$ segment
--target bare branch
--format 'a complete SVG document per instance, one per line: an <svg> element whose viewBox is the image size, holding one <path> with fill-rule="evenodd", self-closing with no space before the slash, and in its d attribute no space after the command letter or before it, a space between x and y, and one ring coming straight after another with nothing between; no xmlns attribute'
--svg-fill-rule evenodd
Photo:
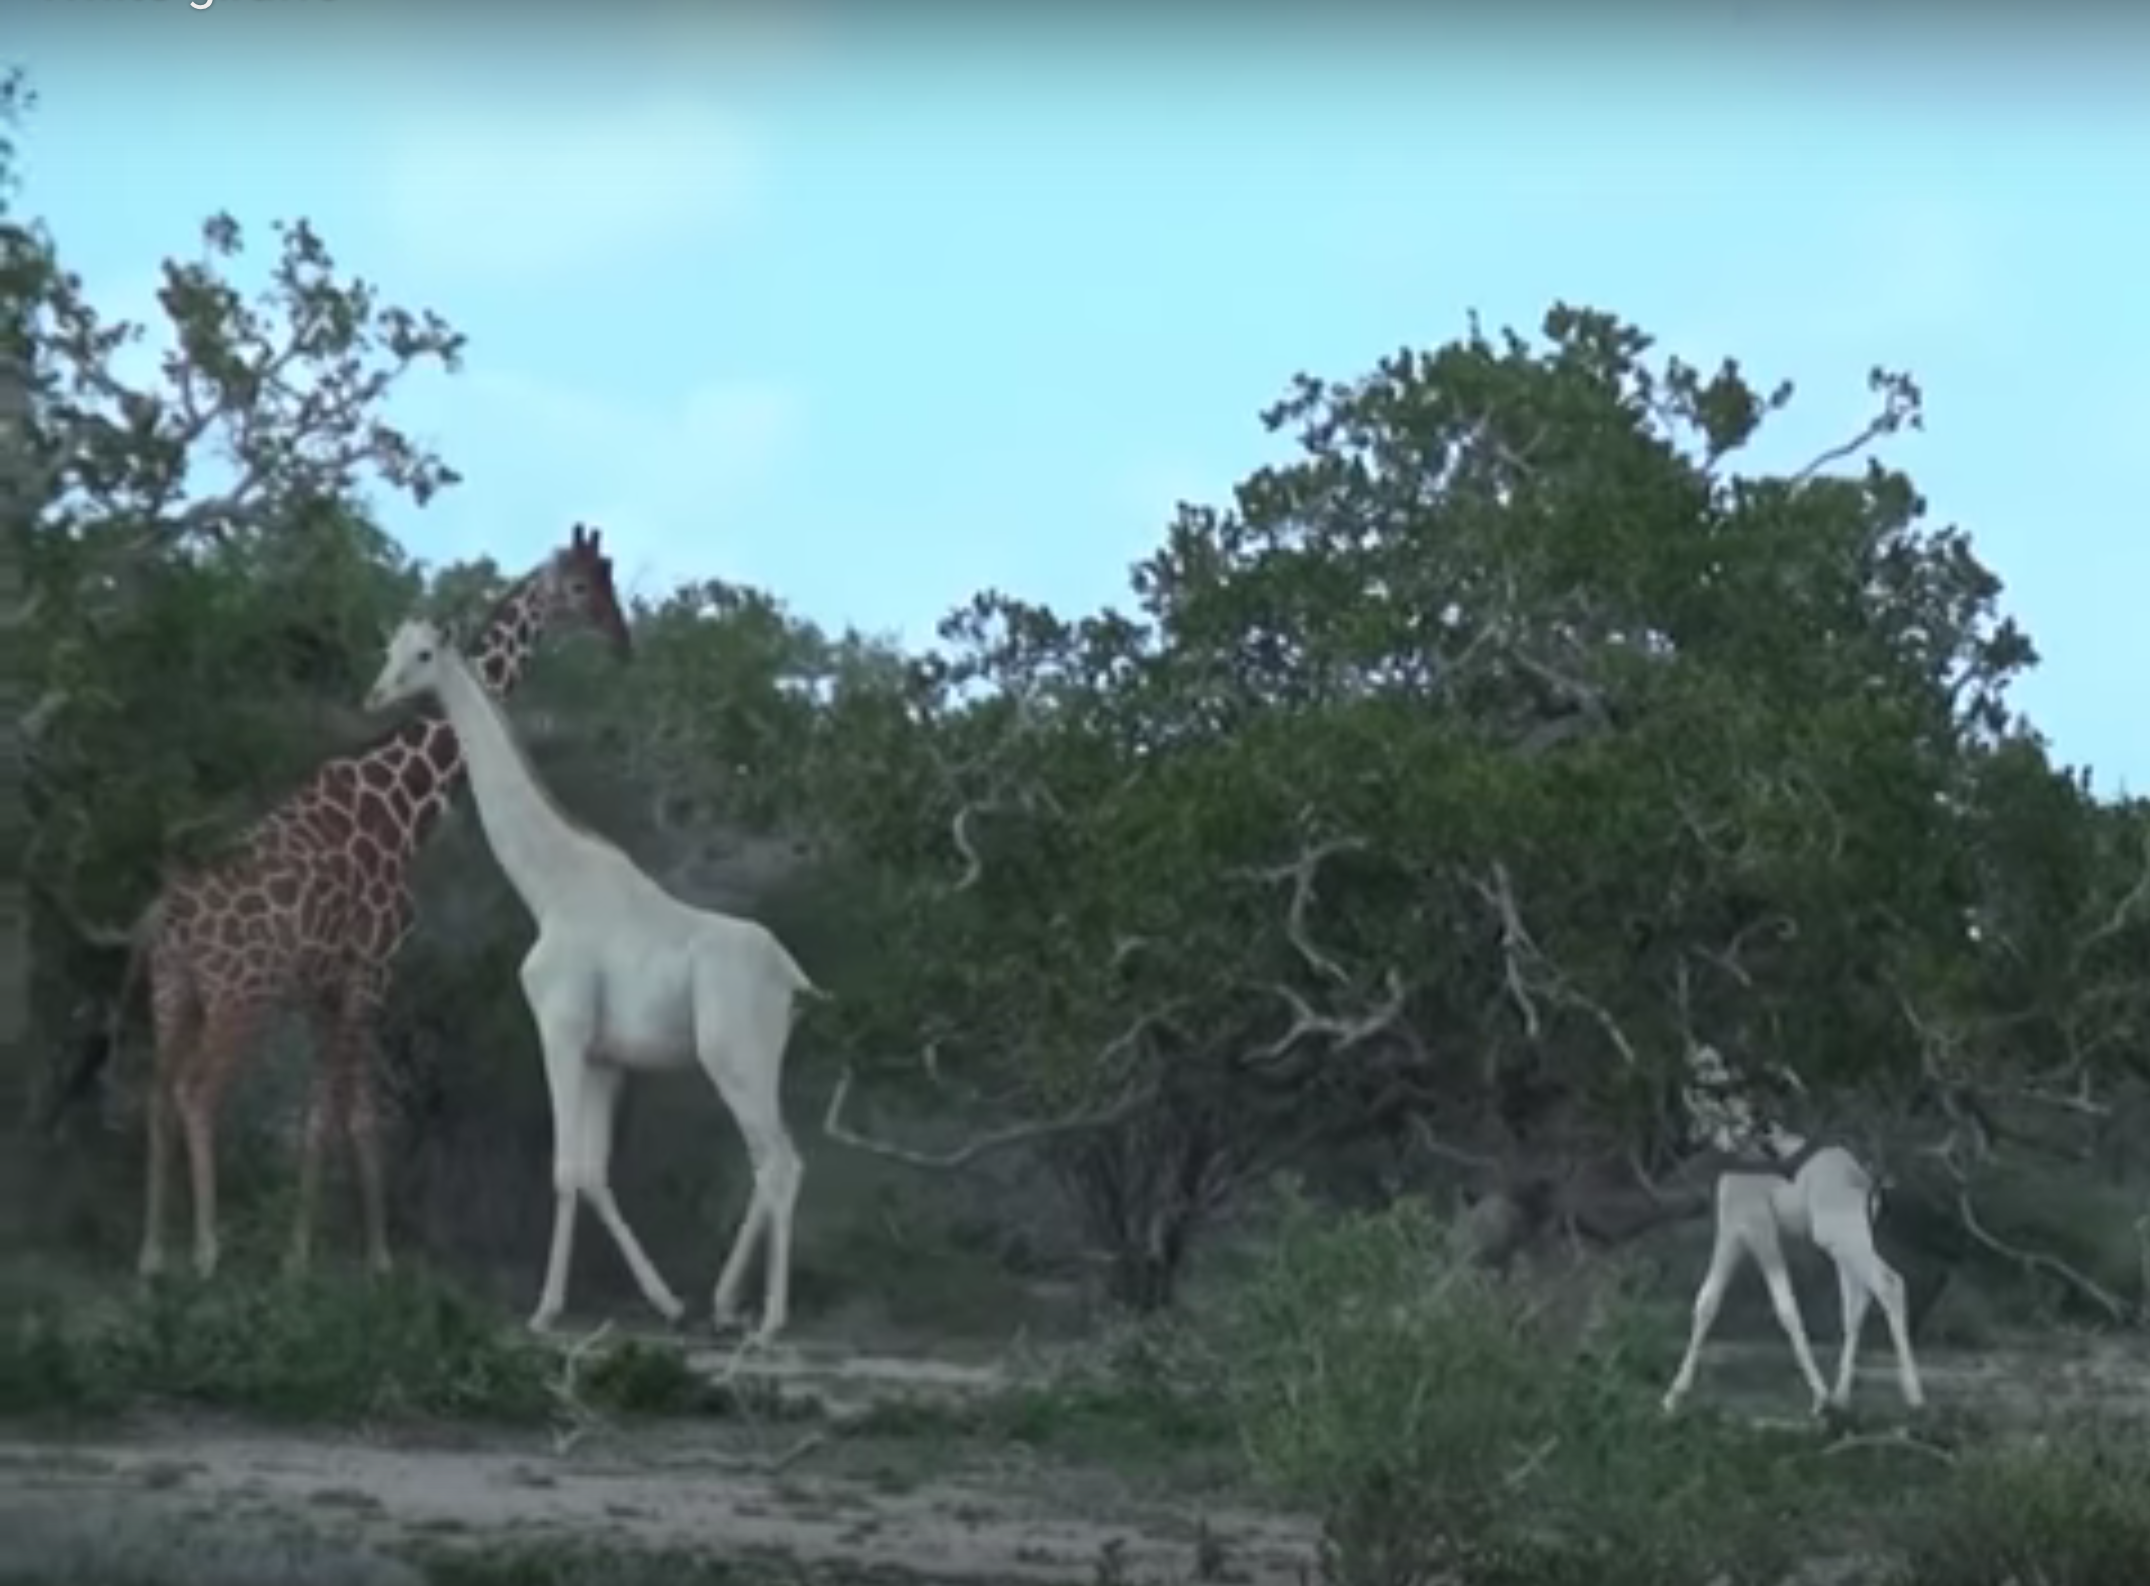
<svg viewBox="0 0 2150 1586"><path fill-rule="evenodd" d="M1494 422L1492 408L1489 404L1467 423L1468 441L1482 448L1518 478L1526 479L1535 478L1538 472L1534 459L1550 432L1550 423L1541 423L1528 441L1518 447L1511 447L1501 436Z"/></svg>
<svg viewBox="0 0 2150 1586"><path fill-rule="evenodd" d="M2028 1250L2001 1240L1982 1223L1972 1205L1969 1186L1954 1159L1944 1156L1945 1164L1957 1180L1956 1210L1963 1227L1976 1241L1991 1252L2027 1269L2043 1272L2104 1311L2116 1325L2126 1325L2132 1319L2131 1307L2068 1262L2047 1253Z"/></svg>
<svg viewBox="0 0 2150 1586"><path fill-rule="evenodd" d="M2010 1093L2023 1100L2088 1118L2103 1119L2112 1117L2112 1107L2093 1098L2088 1070L2079 1072L2074 1090L2066 1094L2045 1087L2031 1086L2018 1087Z"/></svg>
<svg viewBox="0 0 2150 1586"><path fill-rule="evenodd" d="M1115 972L1122 970L1132 959L1155 946L1154 938L1141 935L1122 935L1115 938L1113 950L1109 962Z"/></svg>
<svg viewBox="0 0 2150 1586"><path fill-rule="evenodd" d="M1033 723L1034 711L1021 702L1015 724L974 754L954 762L929 735L924 746L950 796L959 801L950 821L950 838L965 867L951 890L961 893L978 884L986 865L977 845L976 822L983 815L1010 813L1065 815L1065 808L1050 788L1040 783L1020 783L1003 772L1003 762ZM965 797L965 786L982 784L987 791L981 797Z"/></svg>
<svg viewBox="0 0 2150 1586"><path fill-rule="evenodd" d="M1331 1056L1340 1054L1398 1026L1408 998L1408 989L1400 973L1392 967L1383 977L1387 992L1383 1001L1356 1018L1316 1014L1296 992L1283 983L1272 983L1267 989L1288 1004L1294 1016L1291 1024L1281 1036L1252 1055L1255 1062L1275 1062L1305 1039L1327 1037Z"/></svg>
<svg viewBox="0 0 2150 1586"><path fill-rule="evenodd" d="M965 868L952 890L961 893L974 885L983 875L984 865L971 834L970 824L978 813L978 806L967 803L958 810L951 821L950 829L952 842L964 860Z"/></svg>
<svg viewBox="0 0 2150 1586"><path fill-rule="evenodd" d="M874 1139L843 1124L841 1114L855 1076L847 1066L834 1090L823 1120L823 1132L829 1139L872 1155L926 1170L955 1170L1014 1147L1061 1136L1110 1127L1134 1115L1156 1095L1154 1086L1140 1087L1105 1108L1039 1121L1025 1123L984 1134L946 1152L930 1152Z"/></svg>
<svg viewBox="0 0 2150 1586"><path fill-rule="evenodd" d="M79 912L74 903L61 889L48 882L31 877L29 885L43 896L75 936L87 945L107 949L132 948L157 915L154 903L127 926L116 926L88 920Z"/></svg>
<svg viewBox="0 0 2150 1586"><path fill-rule="evenodd" d="M2094 946L2120 932L2130 924L2137 909L2150 895L2150 828L2145 829L2142 844L2141 866L2130 889L2119 899L2104 921L2083 937L2076 945L2075 956L2079 959Z"/></svg>
<svg viewBox="0 0 2150 1586"><path fill-rule="evenodd" d="M1414 1113L1408 1117L1406 1125L1414 1148L1426 1156L1474 1171L1506 1178L1512 1165L1504 1159L1472 1151L1442 1139L1422 1114Z"/></svg>
<svg viewBox="0 0 2150 1586"><path fill-rule="evenodd" d="M1786 914L1772 914L1752 922L1736 933L1730 944L1720 949L1698 945L1691 949L1718 967L1745 988L1753 989L1753 978L1741 957L1750 938L1765 931L1784 942L1795 940L1799 935L1796 921Z"/></svg>
<svg viewBox="0 0 2150 1586"><path fill-rule="evenodd" d="M1640 1058L1611 1010L1582 990L1557 969L1535 941L1524 922L1505 861L1494 860L1487 876L1468 878L1481 897L1494 909L1499 923L1504 964L1504 985L1523 1019L1526 1035L1535 1042L1542 1034L1542 1019L1533 989L1555 1001L1581 1011L1597 1024L1629 1067L1640 1067Z"/></svg>
<svg viewBox="0 0 2150 1586"><path fill-rule="evenodd" d="M847 1065L831 1095L822 1123L823 1135L851 1148L921 1169L952 1171L1009 1149L1037 1141L1112 1127L1135 1115L1156 1098L1159 1089L1154 1081L1133 1081L1124 1074L1118 1076L1125 1087L1116 1101L1100 1108L1013 1125L977 1137L949 1151L932 1152L874 1139L846 1125L841 1116L855 1077ZM1126 1068L1125 1058L1167 1016L1176 1003L1143 1015L1099 1051L1094 1064L1099 1075ZM938 1042L928 1044L923 1062L930 1076L939 1079Z"/></svg>
<svg viewBox="0 0 2150 1586"><path fill-rule="evenodd" d="M1849 439L1823 451L1789 477L1787 482L1795 488L1808 484L1824 467L1850 458L1864 451L1876 441L1896 433L1908 424L1918 428L1917 393L1903 376L1886 376L1877 370L1871 382L1884 396L1884 407L1863 429Z"/></svg>
<svg viewBox="0 0 2150 1586"><path fill-rule="evenodd" d="M1495 909L1499 922L1506 988L1523 1021L1527 1037L1534 1042L1540 1038L1542 1028L1537 1006L1528 986L1526 964L1543 958L1523 923L1514 896L1510 876L1503 862L1494 862L1490 881L1473 880L1481 896Z"/></svg>
<svg viewBox="0 0 2150 1586"><path fill-rule="evenodd" d="M1607 1008L1596 1000L1569 987L1563 991L1564 998L1578 1006L1599 1026L1629 1068L1642 1067L1639 1056L1623 1029Z"/></svg>
<svg viewBox="0 0 2150 1586"><path fill-rule="evenodd" d="M1362 838L1342 837L1314 845L1288 864L1257 870L1239 870L1235 875L1271 886L1287 880L1292 883L1292 894L1287 913L1286 933L1294 948L1315 972L1339 984L1348 984L1350 977L1343 966L1313 943L1307 916L1316 896L1319 866L1339 854L1363 850L1368 846Z"/></svg>

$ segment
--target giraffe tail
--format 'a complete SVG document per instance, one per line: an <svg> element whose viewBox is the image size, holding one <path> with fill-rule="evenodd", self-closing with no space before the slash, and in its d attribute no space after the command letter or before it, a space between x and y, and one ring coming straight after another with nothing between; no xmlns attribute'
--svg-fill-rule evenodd
<svg viewBox="0 0 2150 1586"><path fill-rule="evenodd" d="M826 1002L835 1002L835 995L815 984L786 948L772 937L781 967L788 978L792 989L796 994L815 1000Z"/></svg>
<svg viewBox="0 0 2150 1586"><path fill-rule="evenodd" d="M65 1079L56 1086L43 1124L46 1135L54 1135L67 1115L95 1092L104 1073L115 1065L120 1053L126 1014L150 947L164 918L164 899L160 894L123 934L130 950L118 992L110 1005L103 1038L86 1042Z"/></svg>

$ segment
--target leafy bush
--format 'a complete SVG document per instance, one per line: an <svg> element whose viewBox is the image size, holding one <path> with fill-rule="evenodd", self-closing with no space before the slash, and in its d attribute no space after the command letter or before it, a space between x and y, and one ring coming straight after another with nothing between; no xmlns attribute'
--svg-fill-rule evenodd
<svg viewBox="0 0 2150 1586"><path fill-rule="evenodd" d="M1384 1212L1326 1218L1294 1200L1281 1220L1275 1250L1231 1307L1231 1405L1246 1453L1263 1481L1322 1516L1327 1577L1341 1586L1415 1586L1441 1578L1484 1583L1634 1582L1773 1581L1784 1576L1800 1510L1818 1490L1811 1466L1785 1456L1811 1446L1805 1437L1754 1433L1702 1415L1665 1421L1652 1386L1633 1367L1625 1322L1612 1307L1581 1341L1563 1337L1520 1287L1452 1262L1445 1231L1420 1203L1402 1202Z"/></svg>
<svg viewBox="0 0 2150 1586"><path fill-rule="evenodd" d="M2150 1455L2140 1426L2119 1426L2092 1421L2031 1443L1990 1445L1967 1450L1947 1481L1940 1484L1898 1521L1895 1540L1901 1561L1891 1586L2003 1586L2034 1581L2043 1586L2135 1586L2150 1559Z"/></svg>
<svg viewBox="0 0 2150 1586"><path fill-rule="evenodd" d="M552 1404L546 1385L552 1362L541 1346L513 1337L492 1313L436 1281L404 1275L388 1282L318 1280L298 1285L224 1280L205 1286L177 1280L100 1311L32 1307L0 1337L0 1411L85 1413L111 1409L148 1396L185 1399L281 1417L339 1419L370 1415L469 1415L514 1419L539 1419Z"/></svg>

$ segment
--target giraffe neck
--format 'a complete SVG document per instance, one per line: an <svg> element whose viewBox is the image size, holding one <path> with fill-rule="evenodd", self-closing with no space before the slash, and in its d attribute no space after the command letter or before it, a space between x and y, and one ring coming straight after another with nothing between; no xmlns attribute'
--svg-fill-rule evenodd
<svg viewBox="0 0 2150 1586"><path fill-rule="evenodd" d="M464 754L450 720L436 709L409 721L375 749L359 757L362 782L365 778L365 762L378 757L390 763L403 796L395 845L406 857L416 852L449 806L466 770ZM556 610L543 566L512 585L488 615L468 663L492 695L505 698L518 685Z"/></svg>
<svg viewBox="0 0 2150 1586"><path fill-rule="evenodd" d="M495 605L469 653L469 662L491 694L502 698L518 684L553 615L556 606L544 565L513 585Z"/></svg>
<svg viewBox="0 0 2150 1586"><path fill-rule="evenodd" d="M476 806L487 840L508 879L536 919L575 907L577 881L586 871L582 862L593 854L595 846L562 815L529 765L496 699L486 691L470 664L451 648L442 655L436 694L463 748Z"/></svg>

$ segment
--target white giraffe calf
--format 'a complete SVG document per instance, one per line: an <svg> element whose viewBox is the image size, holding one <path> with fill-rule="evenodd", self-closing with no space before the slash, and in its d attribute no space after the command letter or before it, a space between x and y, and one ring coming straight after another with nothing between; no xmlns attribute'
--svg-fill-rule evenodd
<svg viewBox="0 0 2150 1586"><path fill-rule="evenodd" d="M1662 1403L1667 1414L1676 1410L1693 1385L1702 1347L1715 1321L1726 1290L1747 1255L1754 1258L1767 1285L1773 1308L1812 1393L1815 1414L1849 1403L1859 1338L1871 1301L1880 1302L1896 1351L1900 1387L1907 1405L1916 1410L1925 1402L1907 1328L1904 1281L1876 1250L1873 1237L1875 1179L1850 1151L1835 1145L1816 1145L1759 1116L1713 1046L1691 1048L1682 1099L1694 1131L1732 1161L1719 1174L1715 1194L1715 1235L1710 1264L1694 1302L1692 1331L1685 1355ZM1815 1363L1785 1263L1783 1239L1808 1238L1832 1259L1837 1271L1842 1312L1841 1354L1834 1389L1827 1388Z"/></svg>

